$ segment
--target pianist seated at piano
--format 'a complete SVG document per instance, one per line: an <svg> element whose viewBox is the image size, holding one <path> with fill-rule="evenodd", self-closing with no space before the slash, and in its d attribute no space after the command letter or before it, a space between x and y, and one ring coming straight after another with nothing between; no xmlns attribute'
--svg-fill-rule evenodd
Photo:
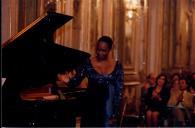
<svg viewBox="0 0 195 128"><path fill-rule="evenodd" d="M58 73L67 72L73 70L84 62L90 57L90 54L79 50L60 45L54 41L54 32L64 24L72 19L74 17L54 12L47 12L31 23L25 28L2 44L2 78L6 78L2 85L2 127L36 127L34 126L53 127L75 127L75 119L80 113L78 106L80 106L80 99L81 95L84 95L86 89L73 88L73 89L56 86L56 78ZM63 79L63 75L59 78L67 82L67 81ZM64 86L65 84L60 83L60 86Z"/></svg>
<svg viewBox="0 0 195 128"><path fill-rule="evenodd" d="M57 76L56 81L56 85L59 87L67 87L67 83L68 83L70 79L68 78L72 78L75 74L75 70L71 70L73 71L67 71L58 73Z"/></svg>
<svg viewBox="0 0 195 128"><path fill-rule="evenodd" d="M74 77L76 73L76 71L74 70L70 71L66 72L68 71L64 72L62 72L57 74L56 82L56 86L58 87L61 87L68 88L67 83L69 82L70 78ZM78 88L82 89L86 89L88 85L88 80L86 76L82 81L77 87Z"/></svg>
<svg viewBox="0 0 195 128"><path fill-rule="evenodd" d="M119 108L122 96L122 92L124 76L122 66L119 61L117 61L112 57L110 55L113 44L113 42L111 38L107 36L102 36L97 42L95 56L90 57L85 63L78 68L76 69L76 73L74 77L70 74L66 74L62 75L58 74L58 77L67 84L67 86L71 88L75 87L80 84L83 79L87 77L88 81L87 95L86 96L84 100L83 115L82 113L81 120L81 126L91 126L100 127L117 126L117 119L119 115Z"/></svg>

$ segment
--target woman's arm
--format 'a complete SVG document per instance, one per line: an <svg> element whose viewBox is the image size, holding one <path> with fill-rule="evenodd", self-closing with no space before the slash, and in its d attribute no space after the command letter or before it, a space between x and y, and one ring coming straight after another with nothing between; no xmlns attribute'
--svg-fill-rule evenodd
<svg viewBox="0 0 195 128"><path fill-rule="evenodd" d="M119 62L118 65L116 73L116 81L115 90L114 105L114 110L113 114L116 116L118 115L120 103L122 99L122 95L123 91L122 91L124 84L124 74L122 66Z"/></svg>
<svg viewBox="0 0 195 128"><path fill-rule="evenodd" d="M80 84L85 77L86 75L86 64L88 63L85 63L76 69L76 73L74 77L70 78L69 83L68 81L68 86L71 88L73 88L80 85Z"/></svg>

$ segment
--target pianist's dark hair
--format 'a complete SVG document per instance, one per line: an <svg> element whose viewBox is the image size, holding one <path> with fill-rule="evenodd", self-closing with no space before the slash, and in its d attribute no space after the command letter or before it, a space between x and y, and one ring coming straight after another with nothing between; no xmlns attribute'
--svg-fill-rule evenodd
<svg viewBox="0 0 195 128"><path fill-rule="evenodd" d="M103 36L99 38L96 46L96 49L100 41L101 42L105 42L108 46L110 51L111 48L112 50L113 40L108 36Z"/></svg>

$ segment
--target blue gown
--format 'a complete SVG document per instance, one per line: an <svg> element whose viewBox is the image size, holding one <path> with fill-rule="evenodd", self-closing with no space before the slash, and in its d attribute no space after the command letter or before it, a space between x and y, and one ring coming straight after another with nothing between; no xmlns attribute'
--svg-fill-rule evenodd
<svg viewBox="0 0 195 128"><path fill-rule="evenodd" d="M82 119L81 120L81 126L83 126L108 127L109 125L108 121L111 116L117 116L119 111L119 106L122 96L122 89L124 81L124 75L122 67L122 65L117 61L114 69L110 74L106 74L106 75L98 73L93 67L90 60L88 60L88 61L77 69L76 70L76 76L70 80L69 85L70 87L74 87L80 84L82 80L86 77L88 78L88 83L87 94L85 98L84 98Z"/></svg>

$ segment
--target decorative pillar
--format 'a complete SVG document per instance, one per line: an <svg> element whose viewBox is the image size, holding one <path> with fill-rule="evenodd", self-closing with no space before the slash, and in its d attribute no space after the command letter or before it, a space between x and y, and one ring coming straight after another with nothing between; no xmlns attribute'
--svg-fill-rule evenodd
<svg viewBox="0 0 195 128"><path fill-rule="evenodd" d="M164 70L164 71L168 69L169 58L171 58L169 43L170 45L170 36L171 38L170 29L171 27L170 22L170 14L171 10L170 5L170 1L163 1L163 6L164 4L163 11L164 12L163 15L163 38L162 36L163 40L163 44L161 45L163 45L162 49L163 47L162 60L162 70Z"/></svg>
<svg viewBox="0 0 195 128"><path fill-rule="evenodd" d="M191 41L192 35L191 37L192 31L192 19L190 10L189 10L191 5L190 5L189 1L183 0L178 0L176 6L176 29L175 34L176 32L175 38L175 46L174 44L175 54L173 51L174 57L174 69L176 69L179 71L185 70L189 70L190 64L191 45Z"/></svg>
<svg viewBox="0 0 195 128"><path fill-rule="evenodd" d="M77 42L80 42L81 28L82 21L80 20L82 20L81 15L81 7L82 1L80 0L74 0L73 3L73 13L74 17L73 22L72 35L74 35L74 37L72 37L72 47L75 48L79 48L79 43Z"/></svg>
<svg viewBox="0 0 195 128"><path fill-rule="evenodd" d="M113 0L103 0L103 27L102 25L103 29L103 35L107 35L112 37L112 33L113 34L112 32L113 28L112 29L113 19Z"/></svg>
<svg viewBox="0 0 195 128"><path fill-rule="evenodd" d="M194 53L195 49L195 35L194 37L195 33L195 0L191 0L191 5L190 3L191 9L191 15L192 23L191 21L192 25L191 27L190 25L191 29L191 42L190 40L191 46L190 61L190 70L193 72L195 72L195 51Z"/></svg>
<svg viewBox="0 0 195 128"><path fill-rule="evenodd" d="M81 10L81 31L80 38L79 49L83 50L87 52L91 51L90 50L90 44L88 44L92 42L89 42L90 38L90 36L91 22L90 15L91 17L90 13L91 15L90 11L91 13L91 1L87 0L83 0L85 1L82 1Z"/></svg>
<svg viewBox="0 0 195 128"><path fill-rule="evenodd" d="M88 42L90 49L89 47L90 53L93 53L94 51L98 36L98 13L99 7L98 9L99 1L100 0L92 0L90 6L90 17L89 15L90 23L89 22L90 26L89 32L90 36L88 40L90 42Z"/></svg>
<svg viewBox="0 0 195 128"><path fill-rule="evenodd" d="M168 48L169 46L169 54L168 67L168 71L171 71L174 66L175 60L175 56L176 50L175 46L176 42L176 29L177 31L176 24L176 15L177 9L176 11L177 4L177 0L171 0L170 3L170 18L169 22L170 26L169 30L170 32L169 39L170 37ZM166 57L165 55L164 57Z"/></svg>
<svg viewBox="0 0 195 128"><path fill-rule="evenodd" d="M99 38L103 33L103 26L102 28L103 22L103 12L104 14L103 9L103 1L101 0L97 0L97 27L98 25L97 30L97 38Z"/></svg>
<svg viewBox="0 0 195 128"><path fill-rule="evenodd" d="M125 41L124 42L125 35L124 30L125 32L125 9L124 4L122 0L115 0L114 3L115 12L114 15L114 26L113 30L114 32L113 36L114 40L114 52L116 59L122 62L122 57L123 55L121 54L123 50L123 46Z"/></svg>
<svg viewBox="0 0 195 128"><path fill-rule="evenodd" d="M162 18L163 12L163 0L148 0L148 20L148 42L147 47L148 45L147 57L148 55L147 62L147 73L154 72L155 74L159 74L161 72L162 60L162 39L163 17Z"/></svg>

